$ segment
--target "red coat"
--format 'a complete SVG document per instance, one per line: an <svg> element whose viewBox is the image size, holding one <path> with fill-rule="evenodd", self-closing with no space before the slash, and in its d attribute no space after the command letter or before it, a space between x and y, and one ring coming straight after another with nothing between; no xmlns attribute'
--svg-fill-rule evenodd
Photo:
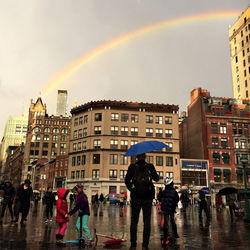
<svg viewBox="0 0 250 250"><path fill-rule="evenodd" d="M65 218L65 215L68 214L68 205L66 200L63 200L63 198L66 192L66 189L62 188L59 188L57 192L58 198L56 206L56 213L57 211L56 218L56 222L59 223L66 223L69 221L69 217Z"/></svg>

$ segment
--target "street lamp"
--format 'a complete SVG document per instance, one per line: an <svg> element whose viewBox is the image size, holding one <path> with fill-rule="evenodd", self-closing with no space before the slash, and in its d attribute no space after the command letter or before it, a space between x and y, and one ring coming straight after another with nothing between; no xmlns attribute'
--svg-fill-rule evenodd
<svg viewBox="0 0 250 250"><path fill-rule="evenodd" d="M250 221L250 212L248 196L247 181L246 168L247 162L248 164L248 160L247 155L246 157L245 155L240 157L240 160L243 166L244 175L244 179L245 191L244 189L245 197L245 219L248 221Z"/></svg>

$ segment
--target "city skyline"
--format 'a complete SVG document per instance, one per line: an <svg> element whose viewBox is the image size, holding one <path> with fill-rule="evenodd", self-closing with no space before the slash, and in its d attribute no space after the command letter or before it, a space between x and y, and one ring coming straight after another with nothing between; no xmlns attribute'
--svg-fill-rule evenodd
<svg viewBox="0 0 250 250"><path fill-rule="evenodd" d="M156 5L147 1L129 1L125 3L121 1L110 1L110 5L93 1L68 3L64 1L59 2L39 1L13 4L3 1L0 18L0 26L3 31L3 37L0 48L1 57L0 62L0 104L9 108L1 111L0 128L0 136L2 137L6 121L9 116L17 116L28 112L28 106L31 98L36 99L43 87L57 72L61 72L67 65L101 45L115 38L153 24L168 20L198 15L202 13L215 12L238 11L240 15L248 6L248 1L214 1L210 3L201 3L197 1L191 1L189 5L183 1L176 3L168 3L161 1ZM154 32L154 35L139 37L116 47L87 64L61 83L58 89L68 89L69 111L73 106L75 99L81 104L91 101L105 99L150 102L180 105L180 111L185 110L188 103L191 90L196 87L208 88L217 96L232 96L232 87L228 33L228 26L233 25L238 17L231 17L184 24ZM46 96L42 97L48 108L48 113L55 114L57 88Z"/></svg>

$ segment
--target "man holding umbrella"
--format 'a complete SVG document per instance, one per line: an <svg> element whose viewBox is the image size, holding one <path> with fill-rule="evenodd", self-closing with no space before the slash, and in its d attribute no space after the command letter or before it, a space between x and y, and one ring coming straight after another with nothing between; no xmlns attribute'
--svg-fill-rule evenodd
<svg viewBox="0 0 250 250"><path fill-rule="evenodd" d="M145 161L146 157L145 153L141 154L137 155L137 162L129 166L127 174L125 178L125 183L128 189L131 193L131 205L132 211L130 231L131 245L130 249L136 249L137 233L137 226L139 218L140 210L143 209L143 220L144 224L143 237L143 245L142 249L147 250L149 242L151 225L150 226L151 215L152 201L155 196L155 189L152 180L156 181L160 180L153 164L149 164Z"/></svg>

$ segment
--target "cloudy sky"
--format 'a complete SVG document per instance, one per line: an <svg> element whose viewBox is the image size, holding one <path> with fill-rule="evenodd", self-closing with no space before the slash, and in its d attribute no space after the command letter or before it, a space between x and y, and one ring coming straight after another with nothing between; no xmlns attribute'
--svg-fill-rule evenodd
<svg viewBox="0 0 250 250"><path fill-rule="evenodd" d="M176 1L164 0L25 0L21 1L9 0L0 0L0 104L1 108L0 125L0 136L2 137L5 124L8 116L18 116L23 113L27 114L31 98L36 99L43 88L55 75L73 62L91 51L95 48L115 38L138 29L163 21L209 12L238 11L239 14L247 8L249 1L245 0L212 0L208 1L196 0L180 0ZM129 40L107 50L87 63L61 82L59 86L43 97L43 101L47 104L49 114L55 114L57 89L67 89L69 94L68 99L69 111L75 100L79 105L89 101L102 99L136 101L172 104L179 105L181 111L186 109L189 102L190 91L196 87L208 88L213 96L232 96L232 91L228 31L228 27L236 21L238 17L232 17L188 23L156 30Z"/></svg>

